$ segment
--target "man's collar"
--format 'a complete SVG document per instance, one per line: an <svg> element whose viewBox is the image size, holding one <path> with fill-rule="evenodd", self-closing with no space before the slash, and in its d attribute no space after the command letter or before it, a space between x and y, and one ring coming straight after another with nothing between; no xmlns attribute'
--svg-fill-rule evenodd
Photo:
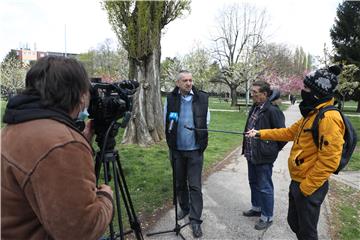
<svg viewBox="0 0 360 240"><path fill-rule="evenodd" d="M194 93L192 89L191 89L189 93L186 95L183 96L194 95ZM181 96L181 92L179 88L178 92Z"/></svg>
<svg viewBox="0 0 360 240"><path fill-rule="evenodd" d="M258 103L254 105L260 109L262 109L266 102L262 102L264 103Z"/></svg>

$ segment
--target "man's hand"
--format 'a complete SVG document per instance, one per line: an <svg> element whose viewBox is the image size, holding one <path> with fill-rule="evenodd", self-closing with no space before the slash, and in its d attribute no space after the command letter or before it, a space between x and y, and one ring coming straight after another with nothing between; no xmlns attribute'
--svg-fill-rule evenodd
<svg viewBox="0 0 360 240"><path fill-rule="evenodd" d="M259 131L254 129L250 129L252 130L247 131L245 134L246 137L259 137Z"/></svg>
<svg viewBox="0 0 360 240"><path fill-rule="evenodd" d="M101 185L97 188L98 193L99 192L103 192L108 193L113 199L113 192L110 186L106 185L107 184L103 184Z"/></svg>

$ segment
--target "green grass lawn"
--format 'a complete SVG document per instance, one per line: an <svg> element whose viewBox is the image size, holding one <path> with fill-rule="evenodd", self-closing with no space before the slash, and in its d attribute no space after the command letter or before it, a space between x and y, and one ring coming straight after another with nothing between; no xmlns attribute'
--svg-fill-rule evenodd
<svg viewBox="0 0 360 240"><path fill-rule="evenodd" d="M353 171L358 170L360 170L360 117L350 117L349 115L349 118L355 129L357 133L358 138L358 142L354 152L351 159L349 163L346 167L345 170Z"/></svg>
<svg viewBox="0 0 360 240"><path fill-rule="evenodd" d="M209 108L211 109L215 109L232 110L239 110L239 107L237 106L231 106L231 100L227 101L229 102L224 101L224 99L219 100L219 98L215 97L210 97L209 100ZM238 102L241 103L245 104L245 101L243 100L238 99ZM243 109L247 108L245 106L241 106L242 110Z"/></svg>
<svg viewBox="0 0 360 240"><path fill-rule="evenodd" d="M330 180L330 190L328 196L332 215L330 219L329 217L330 225L331 239L347 240L351 240L360 239L360 198L360 191L350 187L342 183L335 180Z"/></svg>
<svg viewBox="0 0 360 240"><path fill-rule="evenodd" d="M345 104L345 108L346 106L353 107L357 107L358 103L356 101L350 100L352 101L346 101Z"/></svg>
<svg viewBox="0 0 360 240"><path fill-rule="evenodd" d="M239 111L239 107L237 106L231 106L231 102L230 100L227 102L222 99L220 100L216 97L210 97L209 100L209 108L212 109L232 110L234 110ZM239 103L243 104L240 107L241 111L245 111L246 109L245 103L246 103L244 98L238 98L238 103ZM284 111L290 105L282 103L281 105L280 103L280 109L282 109ZM250 110L250 108L252 104L252 100L251 99L248 107Z"/></svg>
<svg viewBox="0 0 360 240"><path fill-rule="evenodd" d="M330 180L329 201L332 215L330 219L330 227L332 239L347 240L360 239L360 232L359 228L360 224L360 191L352 188L340 182L334 180ZM358 144L347 167L346 165L345 171L360 171L360 143L359 145L360 137L360 117L349 117L350 120L355 128L358 135ZM353 108L355 112L356 108Z"/></svg>
<svg viewBox="0 0 360 240"><path fill-rule="evenodd" d="M0 123L0 128L4 127L3 126L2 119L3 119L4 111L6 107L7 101L1 100L0 101L0 114L1 118Z"/></svg>
<svg viewBox="0 0 360 240"><path fill-rule="evenodd" d="M344 106L343 111L346 113L344 114L348 114L355 115L353 114L360 115L360 113L356 112L358 103L354 101L346 101Z"/></svg>

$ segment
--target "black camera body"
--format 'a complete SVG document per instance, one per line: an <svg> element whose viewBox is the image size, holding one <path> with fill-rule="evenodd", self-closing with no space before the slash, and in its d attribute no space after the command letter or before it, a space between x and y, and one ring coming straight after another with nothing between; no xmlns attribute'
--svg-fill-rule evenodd
<svg viewBox="0 0 360 240"><path fill-rule="evenodd" d="M114 211L117 215L117 226L111 221L109 225L109 235L103 239L124 239L124 235L133 232L138 240L143 240L140 223L137 218L131 199L120 160L120 156L116 148L116 138L119 127L125 127L130 119L132 108L132 97L139 85L139 82L126 80L121 82L111 83L101 83L99 78L92 82L90 91L89 118L93 120L93 126L96 136L96 141L100 150L96 153L95 162L95 169L96 183L98 186L100 176L104 176L104 183L108 185L112 179L114 182ZM124 201L124 206L129 219L129 223L132 229L131 231L124 232L122 221L120 201ZM121 123L116 122L122 117ZM103 170L103 175L99 173Z"/></svg>
<svg viewBox="0 0 360 240"><path fill-rule="evenodd" d="M105 83L97 81L91 83L90 96L90 102L88 110L90 119L93 119L95 132L98 138L102 139L104 136L106 131L112 122L115 122L121 118L123 118L121 125L121 127L125 127L130 119L132 107L132 96L136 91L136 90L139 85L137 81L124 80L124 81L112 83Z"/></svg>

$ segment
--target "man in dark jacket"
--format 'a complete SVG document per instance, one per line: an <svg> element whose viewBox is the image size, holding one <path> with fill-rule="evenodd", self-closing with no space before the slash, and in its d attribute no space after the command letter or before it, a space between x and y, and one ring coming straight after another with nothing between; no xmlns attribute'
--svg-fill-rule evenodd
<svg viewBox="0 0 360 240"><path fill-rule="evenodd" d="M326 107L334 105L334 94L338 81L338 76L341 72L341 67L336 65L332 66L318 69L305 76L304 81L304 87L301 92L302 100L299 105L302 118L297 121L287 128L277 129L253 129L246 133L248 137L256 137L263 140L282 141L293 141L293 143L288 161L288 165L291 181L289 188L289 203L287 219L289 226L296 235L299 240L318 240L318 234L317 227L321 206L325 198L329 188L329 179L332 173L338 168L342 153L344 141L345 125L340 113L337 111L326 111L318 126L320 141L318 147L314 142L313 136L310 130L320 109Z"/></svg>
<svg viewBox="0 0 360 240"><path fill-rule="evenodd" d="M4 121L7 125L2 129L1 136L2 147L1 158L1 239L99 239L105 231L112 218L113 213L112 192L109 186L103 185L97 188L95 180L92 146L88 143L92 135L88 124L84 132L80 132L74 120L83 113L89 103L89 91L90 83L84 68L77 60L61 57L48 56L39 60L29 71L26 76L26 88L24 92L10 99L4 114Z"/></svg>
<svg viewBox="0 0 360 240"><path fill-rule="evenodd" d="M273 219L274 197L274 189L272 179L272 173L273 163L276 159L280 150L282 149L285 144L284 142L267 141L245 137L243 143L243 151L248 163L248 176L251 193L251 200L252 206L250 210L243 212L243 215L249 217L256 216L260 217L259 221L255 224L255 229L260 230L268 228L272 223ZM257 81L252 84L251 92L254 103L249 113L245 128L245 132L251 129L276 128L280 128L285 127L285 120L284 115L278 106L274 105L270 102L274 99L269 98L272 92L268 83L264 81Z"/></svg>
<svg viewBox="0 0 360 240"><path fill-rule="evenodd" d="M210 120L210 116L208 110L208 97L207 93L197 90L193 85L191 72L186 71L181 71L178 76L174 90L167 96L167 100L164 107L164 111L166 131L166 138L169 148L172 162L175 166L177 196L181 210L178 215L179 220L190 214L189 217L191 224L194 237L202 237L202 231L200 226L202 222L201 218L203 206L201 179L203 162L203 155L208 143L208 135L207 131L192 131L187 128L195 128L206 129ZM170 115L174 115L178 116L178 121L171 122Z"/></svg>

